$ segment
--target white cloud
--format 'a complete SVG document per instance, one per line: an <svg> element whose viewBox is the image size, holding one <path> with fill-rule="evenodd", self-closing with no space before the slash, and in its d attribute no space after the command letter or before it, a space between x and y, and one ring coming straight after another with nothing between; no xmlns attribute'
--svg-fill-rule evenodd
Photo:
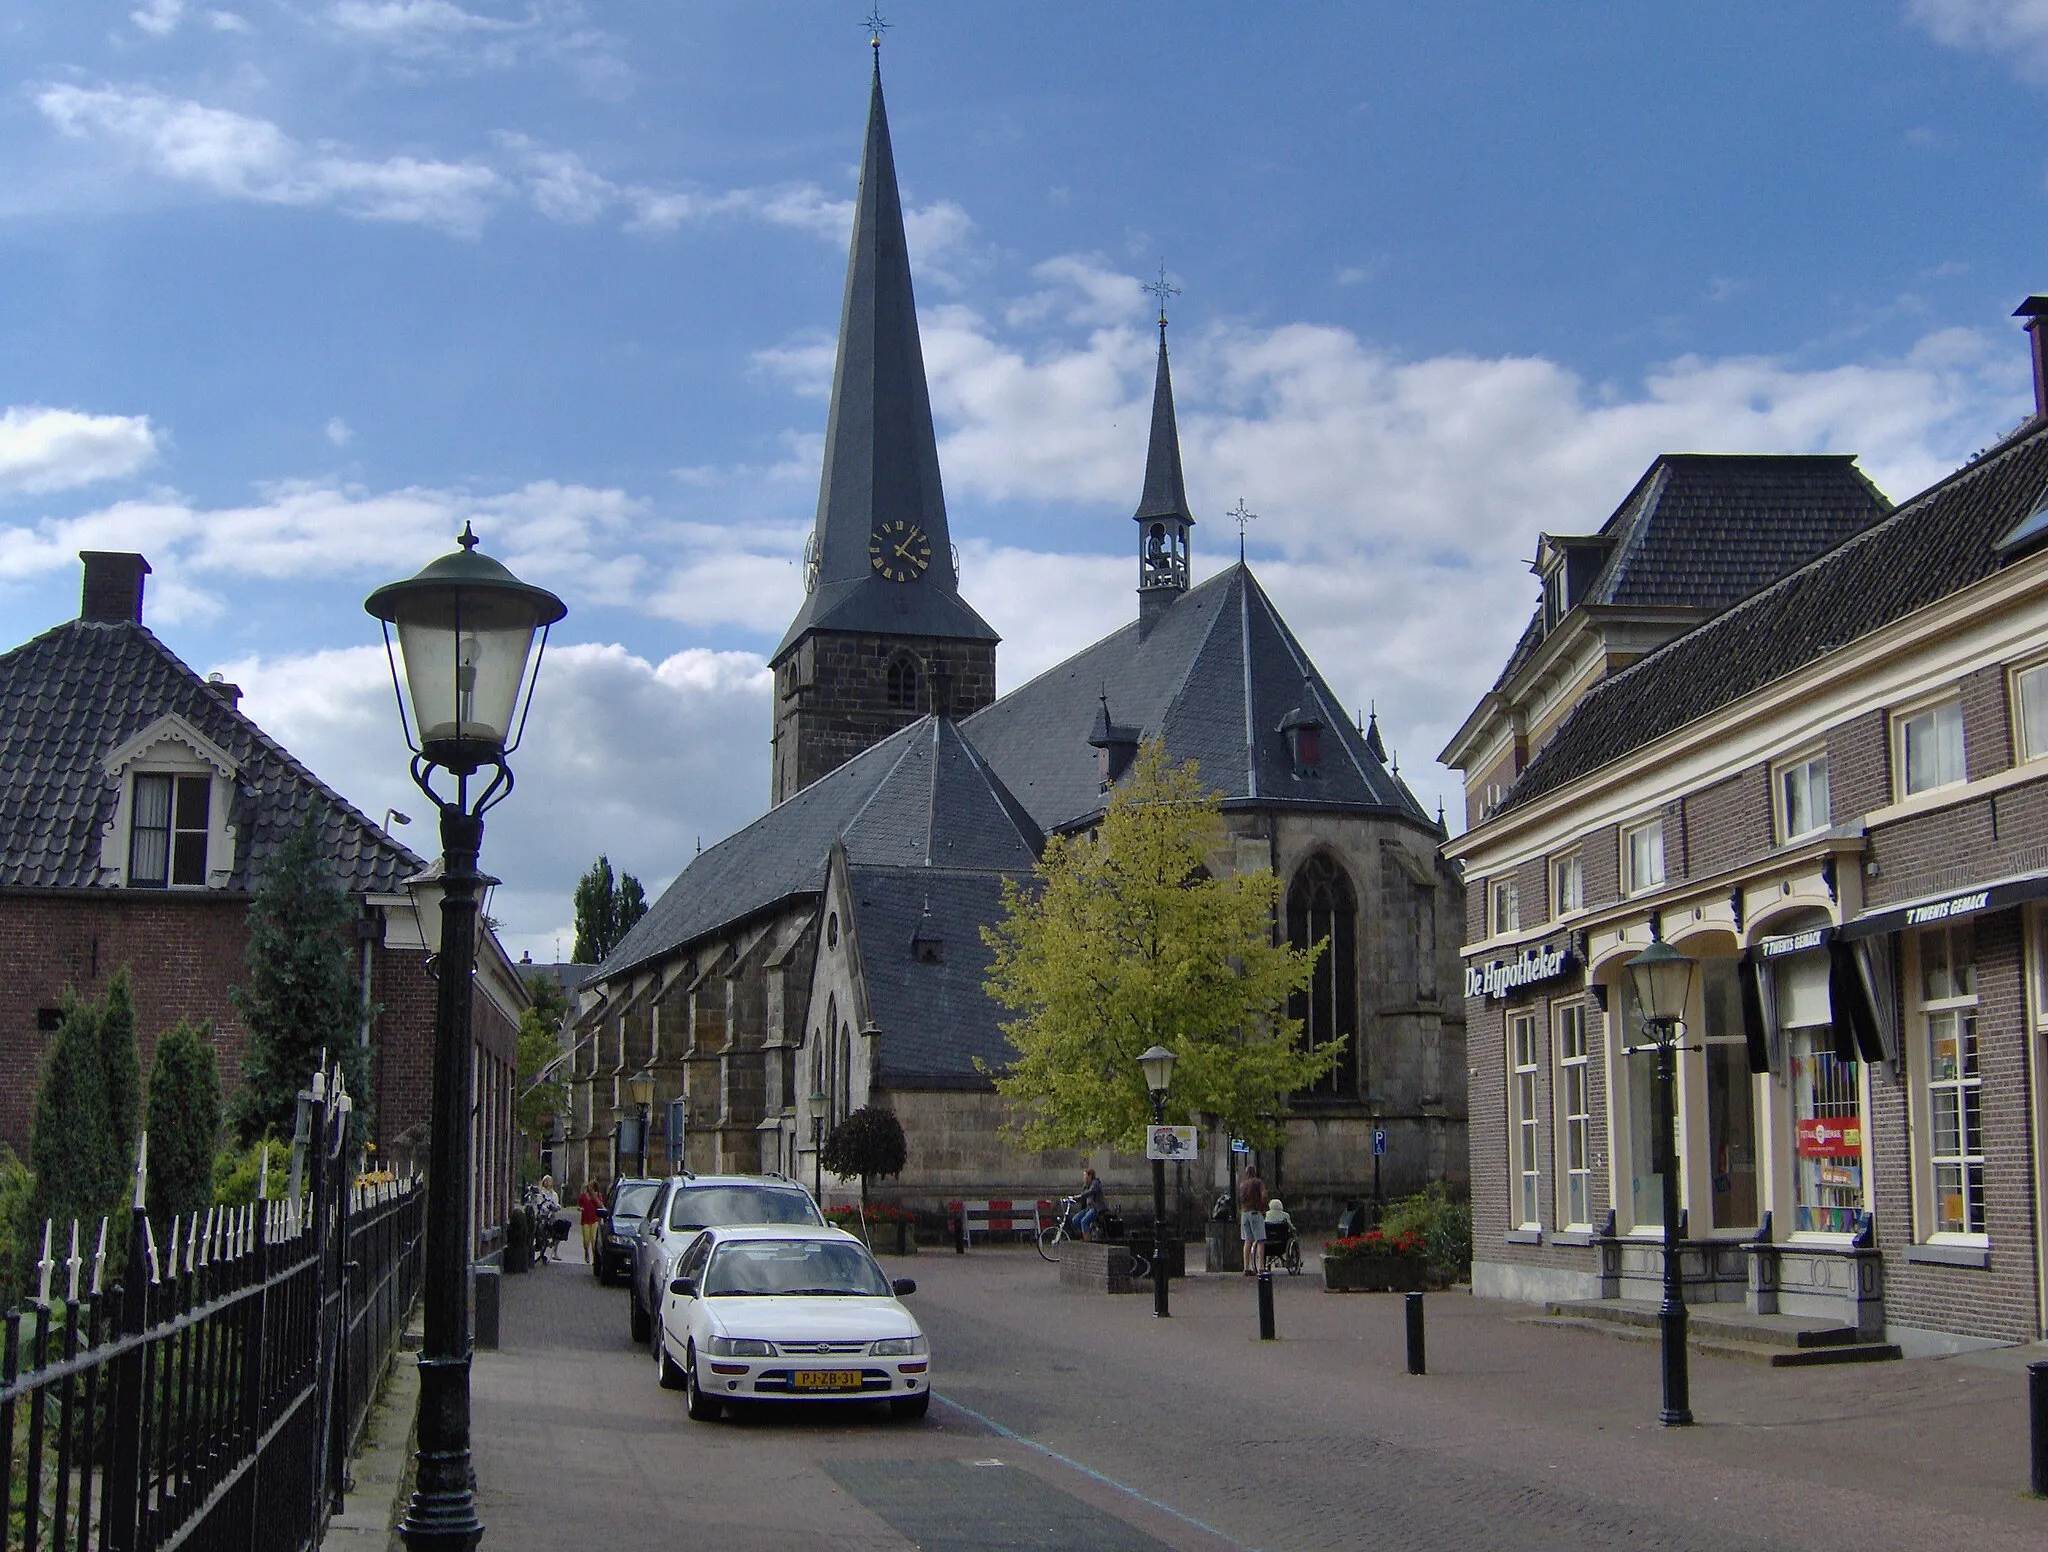
<svg viewBox="0 0 2048 1552"><path fill-rule="evenodd" d="M175 31L182 19L185 0L148 0L145 4L131 13L130 19L138 29L154 36L163 37Z"/></svg>
<svg viewBox="0 0 2048 1552"><path fill-rule="evenodd" d="M354 431L340 416L330 418L325 424L324 433L327 440L337 448L346 446L354 439Z"/></svg>
<svg viewBox="0 0 2048 1552"><path fill-rule="evenodd" d="M1943 45L2004 57L2021 77L2039 84L2048 84L2048 0L1908 0L1905 14Z"/></svg>
<svg viewBox="0 0 2048 1552"><path fill-rule="evenodd" d="M472 235L481 227L503 182L494 170L473 162L453 163L402 155L376 161L309 152L272 122L233 111L167 97L146 88L87 88L62 83L44 88L35 101L48 120L66 137L108 145L151 172L219 197L296 206L330 206L362 219L412 222Z"/></svg>
<svg viewBox="0 0 2048 1552"><path fill-rule="evenodd" d="M248 33L252 31L250 24L240 14L222 10L209 10L207 14L208 23L216 32Z"/></svg>
<svg viewBox="0 0 2048 1552"><path fill-rule="evenodd" d="M153 462L158 450L158 437L147 416L100 415L34 406L11 406L0 412L0 494L50 492L131 474Z"/></svg>

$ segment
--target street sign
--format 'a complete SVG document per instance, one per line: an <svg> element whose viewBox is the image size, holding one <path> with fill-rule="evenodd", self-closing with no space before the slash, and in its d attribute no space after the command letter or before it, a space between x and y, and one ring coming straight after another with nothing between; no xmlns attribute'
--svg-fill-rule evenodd
<svg viewBox="0 0 2048 1552"><path fill-rule="evenodd" d="M1246 1140L1239 1138L1232 1138L1230 1145L1230 1151L1237 1155L1248 1155L1251 1151L1250 1146Z"/></svg>
<svg viewBox="0 0 2048 1552"><path fill-rule="evenodd" d="M1386 1155L1388 1151L1388 1133L1384 1128L1375 1127L1373 1131L1372 1146L1373 1155L1377 1158Z"/></svg>
<svg viewBox="0 0 2048 1552"><path fill-rule="evenodd" d="M1148 1127L1146 1156L1148 1160L1178 1161L1194 1158L1197 1152L1196 1129L1193 1125L1169 1125L1161 1124Z"/></svg>
<svg viewBox="0 0 2048 1552"><path fill-rule="evenodd" d="M665 1138L672 1157L679 1159L686 1135L687 1101L679 1098L670 1101L667 1106Z"/></svg>

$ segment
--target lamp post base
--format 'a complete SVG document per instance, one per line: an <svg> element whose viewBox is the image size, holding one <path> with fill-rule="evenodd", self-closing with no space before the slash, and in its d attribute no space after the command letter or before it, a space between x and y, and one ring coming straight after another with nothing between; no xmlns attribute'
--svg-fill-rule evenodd
<svg viewBox="0 0 2048 1552"><path fill-rule="evenodd" d="M1684 1305L1667 1302L1660 1307L1659 1316L1663 1366L1663 1404L1659 1420L1664 1427L1690 1426L1694 1420L1689 1407L1689 1390L1686 1349L1688 1325L1687 1309Z"/></svg>

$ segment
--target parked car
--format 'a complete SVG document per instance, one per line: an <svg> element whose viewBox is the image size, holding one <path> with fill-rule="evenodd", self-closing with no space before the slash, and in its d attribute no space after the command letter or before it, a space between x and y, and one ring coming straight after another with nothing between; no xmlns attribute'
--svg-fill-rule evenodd
<svg viewBox="0 0 2048 1552"><path fill-rule="evenodd" d="M633 1263L633 1248L644 1214L664 1183L658 1179L639 1177L619 1177L608 1190L606 1207L601 1212L593 1260L593 1272L600 1284L608 1284L630 1276Z"/></svg>
<svg viewBox="0 0 2048 1552"><path fill-rule="evenodd" d="M898 1300L916 1290L910 1279L889 1280L865 1244L840 1229L787 1226L731 1226L703 1231L677 1264L656 1318L655 1355L662 1387L686 1390L688 1415L695 1420L714 1420L728 1403L822 1400L882 1402L901 1419L923 1418L929 1407L931 1374L929 1344L916 1319Z"/></svg>
<svg viewBox="0 0 2048 1552"><path fill-rule="evenodd" d="M634 1342L649 1342L654 1312L660 1307L664 1288L678 1259L706 1227L745 1224L823 1225L824 1219L808 1191L793 1181L778 1176L688 1175L666 1180L641 1225L633 1249L630 1331Z"/></svg>

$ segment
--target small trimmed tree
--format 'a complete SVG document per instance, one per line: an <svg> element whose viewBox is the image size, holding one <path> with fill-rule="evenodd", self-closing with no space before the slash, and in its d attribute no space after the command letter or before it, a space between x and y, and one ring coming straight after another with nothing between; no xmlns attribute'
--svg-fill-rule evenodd
<svg viewBox="0 0 2048 1552"><path fill-rule="evenodd" d="M214 1161L221 1131L222 1102L210 1024L182 1020L158 1039L148 1087L149 1168L147 1182L147 1204L151 1217L161 1223L211 1206L214 1199Z"/></svg>
<svg viewBox="0 0 2048 1552"><path fill-rule="evenodd" d="M118 1084L140 1067L133 1046L132 1002L125 968L115 974L103 1001L89 1002L67 993L61 1021L41 1069L31 1122L30 1167L34 1178L19 1231L16 1271L26 1286L40 1257L42 1226L50 1220L65 1234L71 1221L79 1221L82 1240L93 1233L98 1217L116 1214L128 1203L134 1150L133 1109L128 1109L129 1125L120 1125ZM126 1030L126 1059L113 1062L124 1077L109 1075L109 1054ZM108 1240L113 1252L126 1242L118 1217ZM132 1107L134 1088L126 1090Z"/></svg>
<svg viewBox="0 0 2048 1552"><path fill-rule="evenodd" d="M361 1007L349 933L355 918L351 902L320 850L311 818L280 847L254 896L248 914L247 981L230 989L230 998L248 1031L239 1086L229 1103L235 1134L246 1144L271 1130L289 1137L294 1129L296 1096L309 1083L324 1051L329 1062L339 1062L354 1105L353 1142L360 1143L369 1125L371 1049L360 1040Z"/></svg>
<svg viewBox="0 0 2048 1552"><path fill-rule="evenodd" d="M871 1178L899 1175L907 1160L906 1138L900 1122L892 1110L870 1105L861 1107L835 1127L822 1146L820 1157L823 1167L844 1178L858 1176L861 1184L861 1222L865 1238L868 1190Z"/></svg>

